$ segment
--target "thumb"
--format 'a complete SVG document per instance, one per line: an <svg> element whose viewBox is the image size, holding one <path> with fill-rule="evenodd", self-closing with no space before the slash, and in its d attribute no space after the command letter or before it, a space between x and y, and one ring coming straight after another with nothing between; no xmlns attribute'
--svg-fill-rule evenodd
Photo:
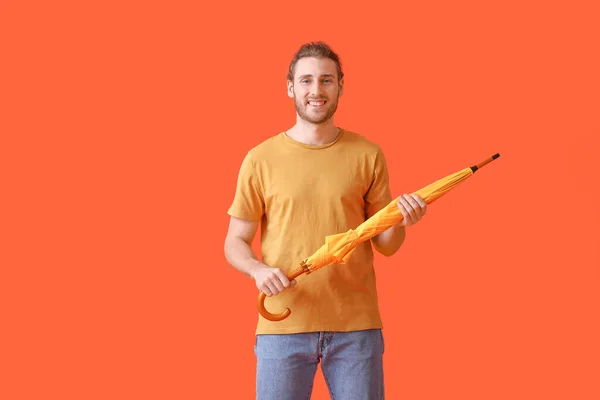
<svg viewBox="0 0 600 400"><path fill-rule="evenodd" d="M290 288L294 287L296 285L296 281L295 279L291 281L290 284Z"/></svg>

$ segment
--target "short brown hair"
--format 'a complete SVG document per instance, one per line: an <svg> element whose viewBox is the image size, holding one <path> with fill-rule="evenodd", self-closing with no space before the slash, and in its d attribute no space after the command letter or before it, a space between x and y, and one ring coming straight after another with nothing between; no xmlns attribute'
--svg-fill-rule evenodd
<svg viewBox="0 0 600 400"><path fill-rule="evenodd" d="M344 75L342 70L341 61L338 55L332 50L330 46L323 42L310 42L302 45L293 58L290 64L287 76L287 80L293 81L294 75L294 69L298 60L305 57L328 58L335 62L338 74L338 80L342 79Z"/></svg>

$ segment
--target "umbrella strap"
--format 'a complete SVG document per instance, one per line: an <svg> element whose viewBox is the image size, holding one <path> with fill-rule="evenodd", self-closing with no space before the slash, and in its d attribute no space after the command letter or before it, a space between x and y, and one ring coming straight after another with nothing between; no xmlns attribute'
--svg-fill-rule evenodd
<svg viewBox="0 0 600 400"><path fill-rule="evenodd" d="M308 266L305 262L306 261L302 261L301 260L300 265L306 275L310 274L311 272Z"/></svg>

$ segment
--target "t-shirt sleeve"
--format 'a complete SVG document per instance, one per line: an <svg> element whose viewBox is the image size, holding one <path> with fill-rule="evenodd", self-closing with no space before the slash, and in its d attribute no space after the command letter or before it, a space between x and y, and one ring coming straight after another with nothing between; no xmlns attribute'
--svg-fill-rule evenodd
<svg viewBox="0 0 600 400"><path fill-rule="evenodd" d="M365 197L365 208L366 218L369 218L391 202L393 198L392 197L389 185L389 174L385 157L381 149L379 147L373 160L373 178L369 189Z"/></svg>
<svg viewBox="0 0 600 400"><path fill-rule="evenodd" d="M261 219L264 212L264 204L262 190L253 163L250 152L245 157L241 165L238 176L236 190L233 201L228 211L229 215L237 218L256 221Z"/></svg>

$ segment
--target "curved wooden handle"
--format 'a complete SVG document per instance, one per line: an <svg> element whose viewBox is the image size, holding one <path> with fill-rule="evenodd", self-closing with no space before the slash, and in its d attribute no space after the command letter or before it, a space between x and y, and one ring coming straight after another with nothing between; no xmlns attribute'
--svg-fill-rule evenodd
<svg viewBox="0 0 600 400"><path fill-rule="evenodd" d="M273 314L265 309L264 302L267 296L262 292L260 292L257 301L257 307L260 314L266 319L272 321L280 321L286 318L291 314L291 309L287 308L281 313L277 314ZM287 277L290 281L305 273L309 275L310 271L303 261L300 268L292 272L293 273Z"/></svg>
<svg viewBox="0 0 600 400"><path fill-rule="evenodd" d="M263 292L260 292L257 302L257 306L260 313L265 319L272 321L280 321L288 317L291 313L290 309L286 308L282 313L276 314L271 313L266 310L264 303L266 296Z"/></svg>

